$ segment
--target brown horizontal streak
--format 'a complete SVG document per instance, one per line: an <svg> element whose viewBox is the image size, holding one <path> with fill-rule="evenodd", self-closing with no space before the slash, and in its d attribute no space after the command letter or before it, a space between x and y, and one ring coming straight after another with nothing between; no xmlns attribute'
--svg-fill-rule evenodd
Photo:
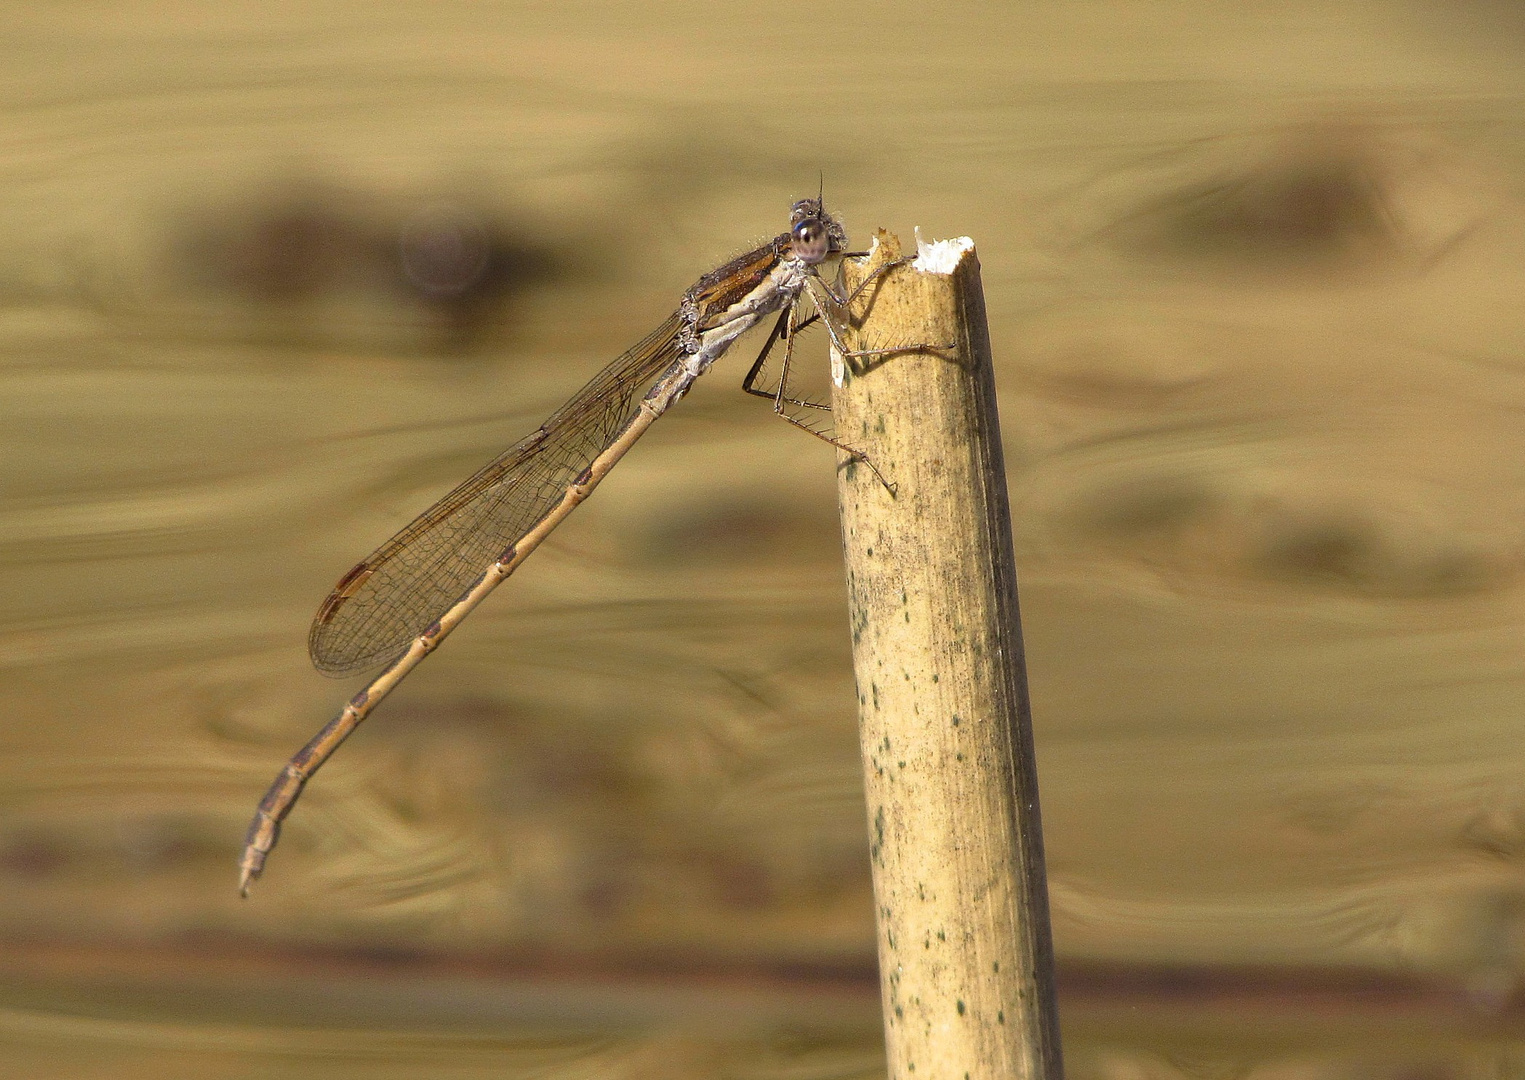
<svg viewBox="0 0 1525 1080"><path fill-rule="evenodd" d="M727 1018L739 1028L795 1024L807 1029L876 1032L880 1023L877 976L871 954L832 963L695 956L676 959L666 950L574 954L531 950L459 953L307 946L282 948L251 940L209 937L191 946L142 946L23 941L0 942L0 1002L23 987L31 995L89 990L93 1001L111 996L181 994L201 1004L194 992L204 986L225 1007L243 1017L251 1003L269 1020L273 1009L312 1024L396 1014L418 1029L520 1024L558 1026ZM1293 1030L1304 1026L1352 1039L1371 1038L1374 1029L1399 1025L1412 1038L1517 1036L1525 1031L1525 998L1515 995L1493 1008L1481 1008L1460 980L1355 968L1155 965L1073 960L1058 964L1060 1011L1072 1039L1104 1025L1213 1029L1215 1025Z"/></svg>

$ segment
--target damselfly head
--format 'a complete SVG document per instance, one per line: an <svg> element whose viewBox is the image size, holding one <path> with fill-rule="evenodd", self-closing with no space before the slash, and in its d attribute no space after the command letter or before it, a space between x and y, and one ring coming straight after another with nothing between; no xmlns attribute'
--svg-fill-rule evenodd
<svg viewBox="0 0 1525 1080"><path fill-rule="evenodd" d="M793 205L791 216L791 246L793 254L808 265L819 264L831 255L845 250L847 241L845 232L841 225L826 213L820 199L803 199Z"/></svg>

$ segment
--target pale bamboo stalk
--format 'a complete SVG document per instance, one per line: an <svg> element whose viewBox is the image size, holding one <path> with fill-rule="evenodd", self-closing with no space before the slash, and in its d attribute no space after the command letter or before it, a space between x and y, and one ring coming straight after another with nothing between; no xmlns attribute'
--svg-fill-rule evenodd
<svg viewBox="0 0 1525 1080"><path fill-rule="evenodd" d="M896 1080L1058 1080L1062 1075L1041 826L1004 468L978 259L970 242L941 246L947 272L928 272L929 257L887 272L857 300L843 342L854 352L916 343L953 346L855 360L833 355L835 424L839 439L868 455L895 490L843 455L839 486L869 823L889 1075ZM849 288L900 253L896 239L880 231L872 257L847 266Z"/></svg>

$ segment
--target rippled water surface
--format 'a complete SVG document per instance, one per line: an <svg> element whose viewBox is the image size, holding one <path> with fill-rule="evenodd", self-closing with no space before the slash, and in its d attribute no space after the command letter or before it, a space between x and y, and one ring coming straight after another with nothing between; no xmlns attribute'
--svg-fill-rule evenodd
<svg viewBox="0 0 1525 1080"><path fill-rule="evenodd" d="M278 767L355 688L314 674L304 651L307 621L336 578L413 514L533 426L604 362L658 323L690 280L782 227L790 203L819 185L859 242L877 227L974 236L984 270L1012 489L1069 1062L1073 1076L1497 1076L1525 1074L1525 633L1525 22L1505 4L1218 4L1170 3L716 7L698 4L6 5L0 96L0 1073L29 1077L864 1077L882 1074L871 900L830 452L738 392L742 361L721 364L527 566L389 701L312 785L251 900L236 897L236 853L249 812Z"/></svg>

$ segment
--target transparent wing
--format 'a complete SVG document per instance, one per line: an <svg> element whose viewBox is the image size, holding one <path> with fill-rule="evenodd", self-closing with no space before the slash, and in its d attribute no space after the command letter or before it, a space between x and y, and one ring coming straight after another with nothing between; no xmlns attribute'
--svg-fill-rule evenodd
<svg viewBox="0 0 1525 1080"><path fill-rule="evenodd" d="M540 522L561 500L567 487L624 429L632 415L636 397L677 358L680 318L676 313L649 336L606 367L537 430L470 477L345 575L318 611L308 638L313 665L326 674L339 676L367 669L394 658L456 602L509 546Z"/></svg>

